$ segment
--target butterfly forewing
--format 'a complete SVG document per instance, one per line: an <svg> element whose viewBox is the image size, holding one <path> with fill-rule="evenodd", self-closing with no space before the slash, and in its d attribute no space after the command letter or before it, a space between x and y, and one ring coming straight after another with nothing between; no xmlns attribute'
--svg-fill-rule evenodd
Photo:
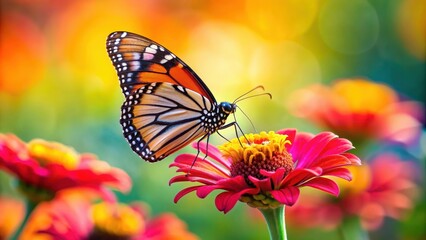
<svg viewBox="0 0 426 240"><path fill-rule="evenodd" d="M209 100L203 96L180 86L167 83L151 83L143 86L129 96L127 98L122 107L122 113L121 122L123 129L124 135L134 151L136 152L144 159L152 162L160 160L183 147L198 138L207 134L209 130L202 123L203 116L217 106L211 104Z"/></svg>
<svg viewBox="0 0 426 240"><path fill-rule="evenodd" d="M230 112L219 108L212 93L197 75L181 60L161 45L149 39L133 33L123 32L114 32L107 37L107 50L119 77L121 87L126 99L122 106L121 123L124 136L134 151L145 160L152 162L158 161L177 151L196 139L205 137L217 131L225 122Z"/></svg>
<svg viewBox="0 0 426 240"><path fill-rule="evenodd" d="M145 84L156 82L166 82L182 86L192 90L204 96L212 102L215 102L214 96L196 73L181 60L168 50L159 44L145 37L133 33L125 32L114 32L109 35L107 41L107 50L117 72L120 81L120 85L125 96L129 95Z"/></svg>

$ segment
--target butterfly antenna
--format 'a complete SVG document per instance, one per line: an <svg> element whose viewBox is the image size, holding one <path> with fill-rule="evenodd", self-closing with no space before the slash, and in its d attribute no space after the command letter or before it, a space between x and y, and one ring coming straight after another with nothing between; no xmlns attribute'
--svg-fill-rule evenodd
<svg viewBox="0 0 426 240"><path fill-rule="evenodd" d="M236 103L240 101L241 99L242 98L249 94L250 93L258 89L260 89L264 90L264 87L261 85L259 85L257 86L245 93L235 99L233 103L235 104Z"/></svg>
<svg viewBox="0 0 426 240"><path fill-rule="evenodd" d="M240 108L237 104L236 106L243 114L249 121L254 131L254 132L258 132L257 131L253 123L246 113L241 109L243 108Z"/></svg>
<svg viewBox="0 0 426 240"><path fill-rule="evenodd" d="M264 95L269 96L270 99L272 99L272 95L269 93L261 93L257 94L244 97L240 97L238 100L234 101L234 105L235 104L243 100L248 99L253 97L264 96Z"/></svg>

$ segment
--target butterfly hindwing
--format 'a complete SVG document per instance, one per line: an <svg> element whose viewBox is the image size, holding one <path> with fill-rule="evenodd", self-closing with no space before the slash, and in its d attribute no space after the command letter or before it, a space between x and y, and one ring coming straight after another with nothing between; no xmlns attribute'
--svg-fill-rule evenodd
<svg viewBox="0 0 426 240"><path fill-rule="evenodd" d="M143 86L128 96L122 107L121 123L125 137L134 151L144 159L151 162L159 161L170 154L182 148L201 136L205 136L208 132L207 128L203 123L207 113L212 111L217 107L205 97L191 90L178 85L167 83L151 83Z"/></svg>
<svg viewBox="0 0 426 240"><path fill-rule="evenodd" d="M203 82L192 69L181 60L168 50L159 44L145 37L133 33L125 32L114 32L109 35L107 41L107 51L116 69L120 81L120 85L125 96L129 95L145 84L156 82L166 82L182 86L198 93L209 99L211 102L215 102L214 96Z"/></svg>

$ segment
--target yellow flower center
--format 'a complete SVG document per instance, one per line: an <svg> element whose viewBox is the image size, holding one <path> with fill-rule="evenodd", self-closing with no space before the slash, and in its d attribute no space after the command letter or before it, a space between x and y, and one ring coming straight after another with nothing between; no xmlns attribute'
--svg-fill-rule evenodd
<svg viewBox="0 0 426 240"><path fill-rule="evenodd" d="M105 203L100 203L92 206L92 214L95 226L95 230L93 234L99 239L111 239L113 236L113 239L129 239L138 233L143 230L143 220L141 215L127 205L121 204L116 204L116 205Z"/></svg>
<svg viewBox="0 0 426 240"><path fill-rule="evenodd" d="M28 143L27 147L28 147L29 156L35 159L43 166L54 163L63 165L66 169L75 169L78 165L80 161L77 153L71 148L65 146L61 144L53 142L49 142L39 139L35 139Z"/></svg>
<svg viewBox="0 0 426 240"><path fill-rule="evenodd" d="M363 113L374 113L382 111L385 108L397 101L397 97L395 93L392 89L387 86L383 84L375 83L362 79L354 79L350 80L343 80L336 83L332 88L337 98L335 102L342 111L354 112Z"/></svg>
<svg viewBox="0 0 426 240"><path fill-rule="evenodd" d="M287 175L293 168L294 163L291 155L287 151L285 146L290 143L286 135L277 134L271 130L269 133L263 132L256 134L248 134L237 139L234 139L227 143L219 147L224 157L231 158L233 162L231 166L231 176L243 176L248 184L252 184L247 177L252 176L261 179L266 178L260 174L260 170L273 171L279 168L286 168Z"/></svg>

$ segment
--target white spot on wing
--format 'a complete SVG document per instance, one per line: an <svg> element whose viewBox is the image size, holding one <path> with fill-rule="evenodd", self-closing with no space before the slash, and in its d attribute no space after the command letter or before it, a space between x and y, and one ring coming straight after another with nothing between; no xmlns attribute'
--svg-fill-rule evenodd
<svg viewBox="0 0 426 240"><path fill-rule="evenodd" d="M140 62L138 61L133 61L129 63L130 65L130 70L133 71L137 71L140 67Z"/></svg>
<svg viewBox="0 0 426 240"><path fill-rule="evenodd" d="M146 53L150 53L155 54L157 53L156 49L155 49L151 47L147 47L145 50Z"/></svg>
<svg viewBox="0 0 426 240"><path fill-rule="evenodd" d="M139 60L141 58L141 54L139 53L133 53L133 57L135 60Z"/></svg>
<svg viewBox="0 0 426 240"><path fill-rule="evenodd" d="M145 52L144 54L143 52L143 60L152 60L154 57L154 55L150 53Z"/></svg>
<svg viewBox="0 0 426 240"><path fill-rule="evenodd" d="M182 86L178 85L177 87L179 91L180 90L182 92L184 92L184 88Z"/></svg>

